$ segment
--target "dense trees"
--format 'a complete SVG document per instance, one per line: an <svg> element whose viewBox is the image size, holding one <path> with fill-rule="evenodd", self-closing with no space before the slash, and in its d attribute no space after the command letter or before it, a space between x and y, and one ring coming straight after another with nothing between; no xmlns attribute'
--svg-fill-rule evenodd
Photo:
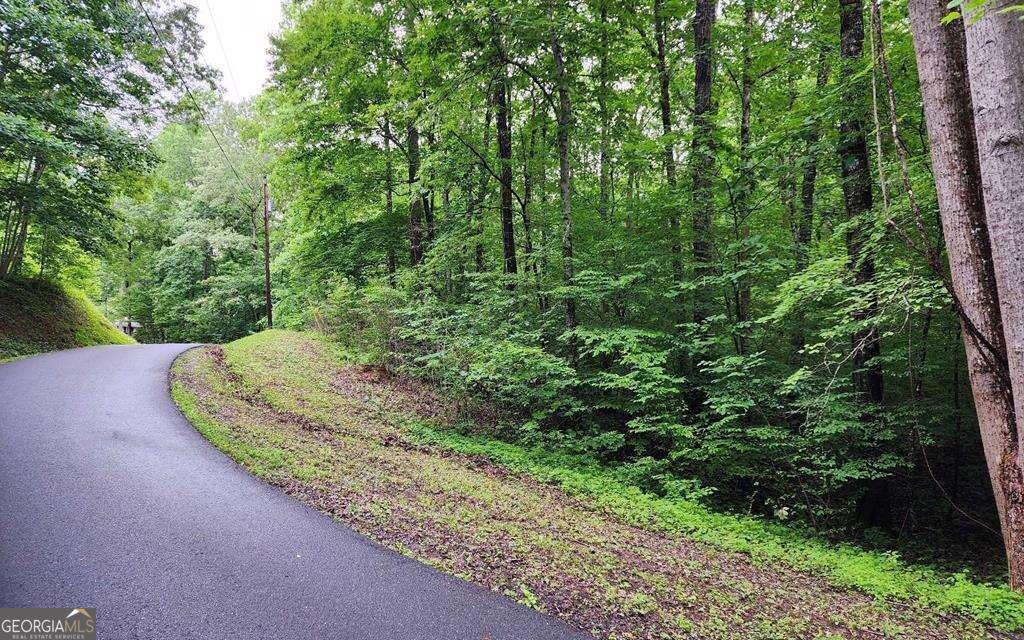
<svg viewBox="0 0 1024 640"><path fill-rule="evenodd" d="M254 131L246 126L252 109L224 107L210 110L210 129L192 124L176 124L165 127L152 144L152 153L161 161L146 184L132 195L115 201L119 216L114 230L122 242L106 253L103 285L105 302L119 313L143 323L137 338L149 341L228 341L267 326L264 274L264 230L258 180L261 155ZM254 183L240 182L235 173L253 177Z"/></svg>
<svg viewBox="0 0 1024 640"><path fill-rule="evenodd" d="M145 40L141 16L113 1L74 23L87 30L131 35L107 56L135 58L148 73L121 77L103 66L104 82L52 89L61 51L25 50L39 61L19 66L17 54L3 57L5 226L1 271L41 269L53 244L105 246L104 297L113 308L143 320L146 339L224 341L265 326L262 251L271 248L275 326L313 326L358 341L386 364L489 399L518 418L507 436L540 446L569 449L615 465L649 491L693 496L771 517L796 517L825 531L864 531L868 541L905 539L922 529L984 541L997 512L1012 559L1024 557L1020 414L1024 409L1020 246L1023 23L995 2L979 18L943 24L945 3L842 0L781 5L757 0L506 2L314 0L293 5L274 45L274 84L250 105L222 105L207 94L210 130L180 121L164 127L148 150L131 116L101 122L93 117L111 104L135 106L174 94L160 51ZM255 220L258 176L265 170L277 205L270 238ZM33 4L16 4L0 34L33 29L32 20L58 20ZM38 93L63 110L30 126L16 97ZM196 37L187 11L159 13L170 42ZM154 160L160 163L144 177L123 178ZM192 60L182 64L193 81L205 74ZM1021 585L1019 559L1010 574Z"/></svg>
<svg viewBox="0 0 1024 640"><path fill-rule="evenodd" d="M912 213L911 191L920 210L936 207L924 138L906 136L921 126L911 45L898 7L883 7L866 56L866 8L858 1L779 8L755 2L633 5L614 2L479 4L469 8L440 2L417 6L322 0L294 14L277 44L278 82L274 99L288 105L279 129L302 133L287 140L274 169L278 181L313 166L331 168L286 191L292 228L280 261L292 286L282 293L292 322L362 305L385 317L382 348L391 361L467 390L483 390L532 416L522 437L572 442L599 455L636 466L649 486L669 491L680 478L698 478L724 501L740 499L765 513L784 506L813 522L837 524L847 516L886 530L938 517L968 498L983 512L962 422L955 351L957 313L933 268L904 238L919 221L930 247L941 239L939 226ZM310 56L319 42L354 41L357 52ZM404 190L389 179L397 162L409 168ZM935 465L941 491L926 474L929 456L949 463ZM333 256L304 274L304 255ZM391 278L403 254L416 269ZM956 477L951 507L938 497ZM410 214L404 226L390 212L403 204ZM404 122L400 135L379 123ZM322 234L327 208L334 234Z"/></svg>
<svg viewBox="0 0 1024 640"><path fill-rule="evenodd" d="M81 3L14 0L0 5L0 195L1 201L0 278L27 269L53 276L82 249L97 251L110 239L111 196L130 187L130 175L144 172L149 161L143 130L161 110L171 111L179 83L209 79L210 71L195 63L194 54L199 37L193 10L174 6L161 13L152 7L152 25L134 3L116 0ZM155 46L152 28L159 29L168 49ZM169 55L179 60L180 73L173 72Z"/></svg>
<svg viewBox="0 0 1024 640"><path fill-rule="evenodd" d="M521 438L574 446L636 468L647 487L705 493L767 513L780 509L829 527L852 521L896 533L969 510L984 512L984 485L963 428L960 366L955 350L958 316L938 272L908 236L938 247L942 231L926 213L937 201L927 160L922 118L911 43L901 7L885 5L872 20L860 0L778 7L756 1L632 4L627 2L420 4L319 0L293 13L276 45L277 77L274 99L290 106L271 115L291 134L273 168L279 184L287 176L308 175L310 182L287 187L291 226L280 260L292 286L282 293L292 323L362 310L387 360L465 390L486 392L528 417ZM397 162L409 168L406 186L385 188ZM304 271L305 255L330 256L331 265ZM404 204L410 216L404 231L389 212ZM401 254L416 268L390 277ZM380 122L405 122L399 132L382 133ZM332 53L333 43L344 41L356 50ZM327 211L334 234L322 233Z"/></svg>

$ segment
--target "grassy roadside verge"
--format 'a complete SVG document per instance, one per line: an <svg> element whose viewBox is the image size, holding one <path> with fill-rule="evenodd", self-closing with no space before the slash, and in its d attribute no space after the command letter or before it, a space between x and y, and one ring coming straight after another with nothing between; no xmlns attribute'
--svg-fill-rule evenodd
<svg viewBox="0 0 1024 640"><path fill-rule="evenodd" d="M1024 599L1003 588L975 584L962 577L944 577L926 568L908 567L893 556L828 545L781 526L711 512L696 504L652 496L618 480L612 470L571 457L525 449L476 434L454 403L417 382L391 378L377 370L348 364L325 344L307 335L276 331L249 337L225 347L191 351L174 366L172 392L182 410L210 441L256 475L394 549L555 615L602 638L961 638L1010 637L1006 632L1024 627Z"/></svg>
<svg viewBox="0 0 1024 640"><path fill-rule="evenodd" d="M75 290L41 281L19 280L0 280L0 362L45 352L71 348L104 344L127 344L135 342L116 329L84 294Z"/></svg>

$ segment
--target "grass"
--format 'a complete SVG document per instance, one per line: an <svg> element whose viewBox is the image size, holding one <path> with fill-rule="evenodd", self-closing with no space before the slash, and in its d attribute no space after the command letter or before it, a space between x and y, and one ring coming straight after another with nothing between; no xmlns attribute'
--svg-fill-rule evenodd
<svg viewBox="0 0 1024 640"><path fill-rule="evenodd" d="M392 548L606 638L1001 638L1024 628L1024 598L1001 586L979 584L924 567L907 565L896 556L829 544L788 527L711 511L696 503L647 494L592 460L512 445L481 434L451 400L418 382L390 377L376 369L352 365L356 358L311 335L269 330L225 346L191 351L176 363L171 390L182 411L211 442L259 477Z"/></svg>
<svg viewBox="0 0 1024 640"><path fill-rule="evenodd" d="M106 344L125 344L135 342L116 329L84 294L74 289L36 280L0 280L0 362L39 353L70 348Z"/></svg>

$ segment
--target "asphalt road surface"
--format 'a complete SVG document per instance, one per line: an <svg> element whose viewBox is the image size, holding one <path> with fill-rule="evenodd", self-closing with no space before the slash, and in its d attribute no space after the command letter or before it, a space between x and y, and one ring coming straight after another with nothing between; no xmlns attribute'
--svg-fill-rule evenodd
<svg viewBox="0 0 1024 640"><path fill-rule="evenodd" d="M0 607L96 607L99 638L231 638L375 640L544 639L583 638L556 620L392 552L257 480L205 441L181 416L169 397L167 375L172 361L187 345L136 345L87 348L48 354L0 365Z"/></svg>

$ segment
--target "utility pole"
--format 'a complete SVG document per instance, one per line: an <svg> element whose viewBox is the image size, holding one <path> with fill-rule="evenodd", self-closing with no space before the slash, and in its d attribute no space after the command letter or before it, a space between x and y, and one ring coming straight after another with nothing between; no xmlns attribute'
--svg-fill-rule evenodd
<svg viewBox="0 0 1024 640"><path fill-rule="evenodd" d="M273 328L273 306L271 286L270 255L269 228L270 207L269 200L267 177L265 173L262 177L261 189L262 193L263 215L263 247L265 291L265 300L267 323L267 329Z"/></svg>

